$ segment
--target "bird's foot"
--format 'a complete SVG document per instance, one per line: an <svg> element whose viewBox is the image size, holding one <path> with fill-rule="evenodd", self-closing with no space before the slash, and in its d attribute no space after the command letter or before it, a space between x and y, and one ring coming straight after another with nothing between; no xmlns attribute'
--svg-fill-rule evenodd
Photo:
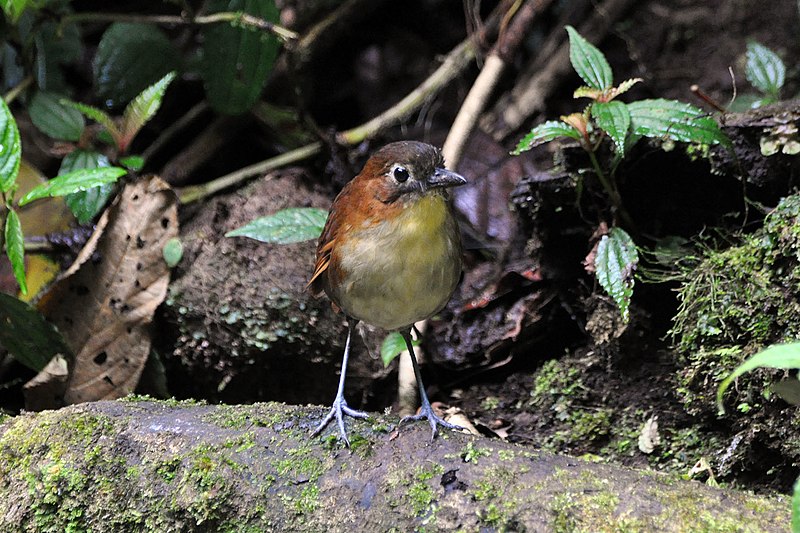
<svg viewBox="0 0 800 533"><path fill-rule="evenodd" d="M434 440L438 433L438 425L449 429L461 431L465 430L465 427L450 423L441 418L434 413L433 409L429 403L426 402L421 406L419 414L407 416L402 418L399 424L401 426L406 423L427 419L432 430L431 441Z"/></svg>
<svg viewBox="0 0 800 533"><path fill-rule="evenodd" d="M365 419L369 417L368 413L350 408L347 404L346 400L342 397L337 397L327 415L312 433L312 436L317 436L322 432L333 419L336 419L340 437L349 449L350 443L345 430L343 416L347 416L359 419Z"/></svg>

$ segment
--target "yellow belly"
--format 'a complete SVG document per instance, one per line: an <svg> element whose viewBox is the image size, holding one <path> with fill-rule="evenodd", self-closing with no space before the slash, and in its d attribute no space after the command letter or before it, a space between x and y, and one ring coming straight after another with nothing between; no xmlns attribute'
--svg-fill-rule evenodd
<svg viewBox="0 0 800 533"><path fill-rule="evenodd" d="M338 250L340 267L344 275L341 283L334 292L333 298L347 314L372 325L389 330L410 326L415 322L429 317L443 308L449 299L460 277L461 269L460 245L458 228L444 197L438 194L428 194L405 208L396 220L369 225L352 236Z"/></svg>

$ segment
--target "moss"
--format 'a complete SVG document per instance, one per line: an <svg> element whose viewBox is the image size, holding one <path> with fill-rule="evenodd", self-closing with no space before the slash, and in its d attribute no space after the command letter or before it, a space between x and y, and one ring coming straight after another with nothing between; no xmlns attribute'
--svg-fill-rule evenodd
<svg viewBox="0 0 800 533"><path fill-rule="evenodd" d="M486 457L491 456L492 450L487 448L476 448L473 441L469 441L460 454L461 459L466 463L472 463L477 464L480 457Z"/></svg>

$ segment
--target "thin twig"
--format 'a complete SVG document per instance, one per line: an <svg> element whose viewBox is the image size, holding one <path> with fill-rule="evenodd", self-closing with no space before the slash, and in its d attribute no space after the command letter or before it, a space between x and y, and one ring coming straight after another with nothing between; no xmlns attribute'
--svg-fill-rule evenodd
<svg viewBox="0 0 800 533"><path fill-rule="evenodd" d="M62 18L59 26L59 30L69 23L94 22L134 22L156 24L195 25L205 25L226 22L231 22L261 30L268 31L286 43L291 43L299 40L299 35L293 31L258 17L253 16L243 12L222 12L190 18L178 15L143 15L120 13L104 13L93 12L89 13L76 13L67 15Z"/></svg>
<svg viewBox="0 0 800 533"><path fill-rule="evenodd" d="M29 87L33 81L33 75L28 75L17 85L8 91L3 97L4 101L8 104L15 100L18 95L23 91Z"/></svg>
<svg viewBox="0 0 800 533"><path fill-rule="evenodd" d="M450 168L457 168L470 135L480 116L500 77L521 43L536 15L546 9L552 0L528 0L520 7L518 1L508 10L516 13L509 26L501 34L462 105L443 146L443 154ZM503 24L508 24L508 13L503 19Z"/></svg>
<svg viewBox="0 0 800 533"><path fill-rule="evenodd" d="M245 167L204 184L177 189L178 197L184 205L205 198L232 186L240 183L251 177L263 174L263 173L310 157L320 152L322 148L321 142L316 142L290 151L252 165Z"/></svg>
<svg viewBox="0 0 800 533"><path fill-rule="evenodd" d="M194 106L180 118L161 132L159 136L141 153L145 161L149 161L152 157L177 135L197 119L201 115L209 109L208 102L202 101Z"/></svg>

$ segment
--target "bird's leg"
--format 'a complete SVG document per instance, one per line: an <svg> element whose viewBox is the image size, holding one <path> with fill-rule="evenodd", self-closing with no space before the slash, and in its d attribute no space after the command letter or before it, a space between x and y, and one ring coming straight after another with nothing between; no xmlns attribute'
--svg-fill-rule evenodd
<svg viewBox="0 0 800 533"><path fill-rule="evenodd" d="M369 416L366 412L355 410L349 407L344 397L344 390L347 366L353 331L357 321L348 317L347 321L348 325L348 333L342 363L341 371L337 393L330 411L313 432L311 436L316 436L324 430L331 421L335 418L339 429L339 435L349 449L350 443L346 434L343 417L345 415L355 418L365 419Z"/></svg>
<svg viewBox="0 0 800 533"><path fill-rule="evenodd" d="M415 355L414 349L412 343L410 332L401 332L406 344L411 360L419 391L421 405L419 414L405 417L400 421L400 425L407 422L420 420L426 418L431 426L432 432L431 441L435 438L438 432L437 425L456 430L463 430L463 427L447 422L434 413L422 382L421 373Z"/></svg>

